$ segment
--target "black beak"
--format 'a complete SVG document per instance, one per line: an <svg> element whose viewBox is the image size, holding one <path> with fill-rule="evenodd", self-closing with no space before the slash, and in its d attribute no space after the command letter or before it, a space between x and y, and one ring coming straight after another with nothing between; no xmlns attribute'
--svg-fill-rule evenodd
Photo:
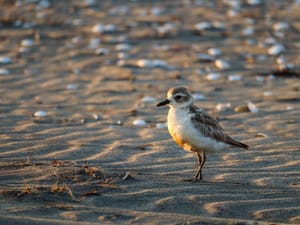
<svg viewBox="0 0 300 225"><path fill-rule="evenodd" d="M166 105L170 103L171 102L167 99L164 100L160 102L156 105L158 107Z"/></svg>

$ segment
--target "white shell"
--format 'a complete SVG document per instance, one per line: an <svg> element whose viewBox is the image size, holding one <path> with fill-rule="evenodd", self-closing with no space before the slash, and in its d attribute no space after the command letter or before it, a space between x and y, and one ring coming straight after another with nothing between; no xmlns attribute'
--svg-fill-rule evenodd
<svg viewBox="0 0 300 225"><path fill-rule="evenodd" d="M203 53L199 53L198 55L198 59L201 61L214 61L215 58L211 55Z"/></svg>
<svg viewBox="0 0 300 225"><path fill-rule="evenodd" d="M254 28L251 26L247 27L246 28L242 30L242 34L245 36L253 36L254 34Z"/></svg>
<svg viewBox="0 0 300 225"><path fill-rule="evenodd" d="M126 43L123 43L116 45L115 49L118 51L130 51L132 47L128 44Z"/></svg>
<svg viewBox="0 0 300 225"><path fill-rule="evenodd" d="M146 96L142 98L141 101L147 103L152 103L157 101L158 100L154 97L150 96Z"/></svg>
<svg viewBox="0 0 300 225"><path fill-rule="evenodd" d="M24 47L32 47L34 44L34 40L32 39L25 39L21 41L21 46Z"/></svg>
<svg viewBox="0 0 300 225"><path fill-rule="evenodd" d="M248 105L248 110L249 108L250 112L255 113L259 111L259 109L254 105L256 104L254 104L250 101L249 103L248 101L247 107Z"/></svg>
<svg viewBox="0 0 300 225"><path fill-rule="evenodd" d="M230 64L226 61L219 59L215 61L215 66L219 69L229 69L230 68Z"/></svg>
<svg viewBox="0 0 300 225"><path fill-rule="evenodd" d="M268 54L271 55L278 55L285 51L285 47L284 46L280 44L275 44L277 45L274 45L268 49Z"/></svg>
<svg viewBox="0 0 300 225"><path fill-rule="evenodd" d="M97 48L95 51L96 54L99 55L108 55L110 53L109 49L105 48Z"/></svg>
<svg viewBox="0 0 300 225"><path fill-rule="evenodd" d="M237 74L231 74L233 75L229 75L228 78L229 81L240 81L242 78L242 76Z"/></svg>
<svg viewBox="0 0 300 225"><path fill-rule="evenodd" d="M100 43L100 39L98 38L92 38L89 43L88 48L91 49L97 49L99 47Z"/></svg>
<svg viewBox="0 0 300 225"><path fill-rule="evenodd" d="M93 26L92 29L92 33L103 33L105 30L105 28L103 24L97 24Z"/></svg>
<svg viewBox="0 0 300 225"><path fill-rule="evenodd" d="M0 75L8 75L10 73L8 69L2 68L0 68Z"/></svg>
<svg viewBox="0 0 300 225"><path fill-rule="evenodd" d="M43 117L48 116L48 112L46 111L45 111L39 110L41 111L36 111L33 115L33 116L38 117Z"/></svg>
<svg viewBox="0 0 300 225"><path fill-rule="evenodd" d="M231 103L229 102L225 103L220 103L216 105L216 110L219 111L223 111L231 108Z"/></svg>
<svg viewBox="0 0 300 225"><path fill-rule="evenodd" d="M38 9L44 9L49 8L51 4L50 3L48 0L41 0L38 5L38 7L37 5Z"/></svg>
<svg viewBox="0 0 300 225"><path fill-rule="evenodd" d="M75 90L79 87L78 86L77 84L68 84L66 88L66 89L71 90Z"/></svg>
<svg viewBox="0 0 300 225"><path fill-rule="evenodd" d="M218 56L222 54L222 51L220 49L216 48L209 48L207 51L209 55L216 56Z"/></svg>
<svg viewBox="0 0 300 225"><path fill-rule="evenodd" d="M290 27L288 23L284 22L277 22L279 23L275 23L273 26L273 29L278 32L279 31L283 31L289 28Z"/></svg>
<svg viewBox="0 0 300 225"><path fill-rule="evenodd" d="M146 126L147 124L145 120L139 119L137 119L133 121L133 125L136 126Z"/></svg>
<svg viewBox="0 0 300 225"><path fill-rule="evenodd" d="M168 124L167 126L167 123L157 123L156 126L156 128L161 129L167 128Z"/></svg>
<svg viewBox="0 0 300 225"><path fill-rule="evenodd" d="M206 75L206 79L209 80L216 80L220 79L220 74L218 73L210 73Z"/></svg>
<svg viewBox="0 0 300 225"><path fill-rule="evenodd" d="M194 27L196 30L201 31L208 29L211 29L212 27L212 23L210 22L202 22L195 24Z"/></svg>
<svg viewBox="0 0 300 225"><path fill-rule="evenodd" d="M254 5L252 6L259 5L263 2L260 0L247 0L247 3L250 5Z"/></svg>
<svg viewBox="0 0 300 225"><path fill-rule="evenodd" d="M263 96L268 97L273 95L273 92L271 91L264 91L263 94Z"/></svg>
<svg viewBox="0 0 300 225"><path fill-rule="evenodd" d="M0 56L0 64L7 64L12 62L11 58L9 57L4 56Z"/></svg>
<svg viewBox="0 0 300 225"><path fill-rule="evenodd" d="M205 100L206 98L203 94L199 93L196 93L192 94L193 99L196 100Z"/></svg>

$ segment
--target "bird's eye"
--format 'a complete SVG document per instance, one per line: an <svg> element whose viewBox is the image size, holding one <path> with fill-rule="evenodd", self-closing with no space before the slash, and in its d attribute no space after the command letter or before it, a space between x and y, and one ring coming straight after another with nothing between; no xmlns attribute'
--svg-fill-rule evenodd
<svg viewBox="0 0 300 225"><path fill-rule="evenodd" d="M173 98L175 98L175 100L179 100L183 98L182 97L181 95L177 95Z"/></svg>

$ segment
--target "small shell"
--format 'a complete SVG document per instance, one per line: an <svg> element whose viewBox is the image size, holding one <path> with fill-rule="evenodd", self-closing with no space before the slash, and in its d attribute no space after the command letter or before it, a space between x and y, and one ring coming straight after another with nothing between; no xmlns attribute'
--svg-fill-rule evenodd
<svg viewBox="0 0 300 225"><path fill-rule="evenodd" d="M207 74L206 77L207 80L216 80L220 79L220 74L218 73L212 73L214 72Z"/></svg>
<svg viewBox="0 0 300 225"><path fill-rule="evenodd" d="M262 1L260 0L247 0L247 2L249 5L256 6L262 4Z"/></svg>
<svg viewBox="0 0 300 225"><path fill-rule="evenodd" d="M8 75L10 73L8 69L2 68L0 68L0 75Z"/></svg>
<svg viewBox="0 0 300 225"><path fill-rule="evenodd" d="M97 48L95 51L96 54L99 55L108 55L110 53L109 49L105 48Z"/></svg>
<svg viewBox="0 0 300 225"><path fill-rule="evenodd" d="M223 69L221 70L228 69L230 68L230 64L226 61L219 59L215 61L215 66L219 69Z"/></svg>
<svg viewBox="0 0 300 225"><path fill-rule="evenodd" d="M100 33L100 34L104 32L105 30L105 28L103 24L97 24L93 26L91 31L93 32L91 33Z"/></svg>
<svg viewBox="0 0 300 225"><path fill-rule="evenodd" d="M219 111L224 111L231 108L231 103L229 102L225 103L220 103L216 105L216 110Z"/></svg>
<svg viewBox="0 0 300 225"><path fill-rule="evenodd" d="M247 27L246 28L242 30L242 34L245 36L253 36L254 34L254 28L251 26Z"/></svg>
<svg viewBox="0 0 300 225"><path fill-rule="evenodd" d="M138 67L145 68L151 68L153 67L153 63L152 60L144 59L141 59L137 60L136 64Z"/></svg>
<svg viewBox="0 0 300 225"><path fill-rule="evenodd" d="M94 120L98 120L99 119L99 115L97 114L93 114L92 117Z"/></svg>
<svg viewBox="0 0 300 225"><path fill-rule="evenodd" d="M51 4L50 3L48 0L41 0L37 6L38 9L44 9L49 8Z"/></svg>
<svg viewBox="0 0 300 225"><path fill-rule="evenodd" d="M130 51L132 47L128 44L126 43L123 43L116 45L115 49L118 51Z"/></svg>
<svg viewBox="0 0 300 225"><path fill-rule="evenodd" d="M263 94L263 96L268 97L272 96L273 94L273 92L271 91L264 91Z"/></svg>
<svg viewBox="0 0 300 225"><path fill-rule="evenodd" d="M150 96L146 96L142 98L141 101L147 103L152 103L157 101L158 100L154 97Z"/></svg>
<svg viewBox="0 0 300 225"><path fill-rule="evenodd" d="M263 133L257 133L255 136L255 137L268 138L268 135Z"/></svg>
<svg viewBox="0 0 300 225"><path fill-rule="evenodd" d="M91 49L97 49L99 47L100 43L100 39L98 38L92 38L89 43L88 48Z"/></svg>
<svg viewBox="0 0 300 225"><path fill-rule="evenodd" d="M288 106L290 105L286 106L286 110L293 110L295 108L292 106Z"/></svg>
<svg viewBox="0 0 300 225"><path fill-rule="evenodd" d="M280 44L275 44L277 45L274 45L268 49L268 54L271 55L278 55L284 52L285 51L285 47L284 46Z"/></svg>
<svg viewBox="0 0 300 225"><path fill-rule="evenodd" d="M66 88L68 90L76 90L78 87L78 85L76 84L68 84Z"/></svg>
<svg viewBox="0 0 300 225"><path fill-rule="evenodd" d="M33 39L25 39L21 41L21 46L24 47L31 47L35 45L33 44L35 44Z"/></svg>
<svg viewBox="0 0 300 225"><path fill-rule="evenodd" d="M242 76L237 74L231 74L233 75L229 75L228 78L229 81L240 81L242 78Z"/></svg>
<svg viewBox="0 0 300 225"><path fill-rule="evenodd" d="M137 119L133 121L133 125L136 126L146 126L147 124L145 120L139 119Z"/></svg>
<svg viewBox="0 0 300 225"><path fill-rule="evenodd" d="M250 112L255 113L256 113L260 110L256 107L256 105L251 102L248 102L247 105L250 111Z"/></svg>
<svg viewBox="0 0 300 225"><path fill-rule="evenodd" d="M289 27L290 27L288 23L284 22L277 22L279 23L275 23L273 26L274 31L278 31L276 32L280 31L283 31L289 29Z"/></svg>
<svg viewBox="0 0 300 225"><path fill-rule="evenodd" d="M250 111L247 105L243 105L241 106L236 106L234 109L235 112L250 112Z"/></svg>
<svg viewBox="0 0 300 225"><path fill-rule="evenodd" d="M205 100L206 99L204 95L200 93L195 93L193 94L192 95L193 99L197 101L198 100Z"/></svg>
<svg viewBox="0 0 300 225"><path fill-rule="evenodd" d="M128 59L129 58L129 54L125 52L119 52L117 55L118 59Z"/></svg>
<svg viewBox="0 0 300 225"><path fill-rule="evenodd" d="M199 53L201 54L198 54L198 60L201 62L211 62L215 60L215 58L211 55L203 53Z"/></svg>
<svg viewBox="0 0 300 225"><path fill-rule="evenodd" d="M0 64L8 64L12 62L11 58L9 57L4 56L0 56Z"/></svg>
<svg viewBox="0 0 300 225"><path fill-rule="evenodd" d="M46 111L44 111L40 110L42 111L37 111L32 115L35 117L43 117L48 116L48 112Z"/></svg>
<svg viewBox="0 0 300 225"><path fill-rule="evenodd" d="M194 25L195 30L200 31L211 29L213 27L211 22L201 22Z"/></svg>
<svg viewBox="0 0 300 225"><path fill-rule="evenodd" d="M216 48L209 48L207 51L209 55L214 56L218 56L222 54L222 51L220 49Z"/></svg>
<svg viewBox="0 0 300 225"><path fill-rule="evenodd" d="M157 123L156 126L156 128L161 129L167 128L167 123Z"/></svg>

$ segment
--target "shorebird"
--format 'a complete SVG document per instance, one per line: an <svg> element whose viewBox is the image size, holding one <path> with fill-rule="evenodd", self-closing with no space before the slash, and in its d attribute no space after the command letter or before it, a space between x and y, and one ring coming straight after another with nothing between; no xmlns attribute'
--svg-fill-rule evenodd
<svg viewBox="0 0 300 225"><path fill-rule="evenodd" d="M206 160L206 153L209 153L224 150L226 147L233 146L246 149L250 146L235 140L224 132L224 130L221 126L218 121L209 115L203 110L193 104L193 98L190 92L185 87L176 87L169 90L167 94L167 98L156 105L158 107L166 105L170 107L168 114L168 128L169 132L177 144L187 151L196 153L198 160L198 168L195 176L190 179L185 179L185 181L192 181L194 182L202 180L202 168Z"/></svg>

